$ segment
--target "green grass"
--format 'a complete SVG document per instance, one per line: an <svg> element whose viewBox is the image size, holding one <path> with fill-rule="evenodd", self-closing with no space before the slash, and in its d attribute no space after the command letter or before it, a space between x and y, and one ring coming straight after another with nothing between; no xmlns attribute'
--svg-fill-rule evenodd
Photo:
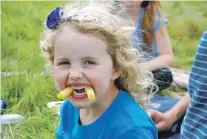
<svg viewBox="0 0 207 139"><path fill-rule="evenodd" d="M17 75L2 79L2 86L1 90L2 94L2 97L6 99L8 105L6 113L17 113L22 114L26 117L26 121L21 124L16 128L14 124L13 130L15 138L34 139L40 138L43 139L49 139L54 138L54 131L57 126L58 120L59 117L46 106L49 101L53 101L57 100L56 97L57 91L54 86L54 82L51 76L47 77L41 76L45 69L44 64L45 62L40 52L39 45L40 34L42 27L43 21L49 12L58 5L63 5L63 2L2 2L2 27L1 25L2 33L2 56L1 54L2 61L1 72L25 72L28 74L28 78L24 75ZM8 136L11 137L7 132L5 132ZM8 131L8 128L6 127L5 131Z"/></svg>
<svg viewBox="0 0 207 139"><path fill-rule="evenodd" d="M183 2L175 2L169 1L167 2L163 2L163 7L167 17L169 21L168 26L167 24L169 34L171 38L172 46L174 53L175 61L173 66L179 68L185 69L186 70L190 70L193 60L195 56L197 46L200 38L202 34L207 27L207 11L205 10L207 6L207 2L192 2L186 1L188 2L181 1Z"/></svg>
<svg viewBox="0 0 207 139"><path fill-rule="evenodd" d="M38 139L36 138L45 139L49 139L54 138L54 131L57 126L59 118L55 113L50 110L46 106L48 102L57 100L56 96L57 92L54 86L54 82L52 76L40 76L45 70L44 64L45 62L40 52L39 45L40 34L43 21L51 10L56 7L65 3L61 1L57 2L17 2L15 1L9 2L1 2L2 6L1 27L2 32L1 39L1 57L2 59L1 72L26 72L28 76L22 75L17 75L1 79L1 86L2 84L1 92L2 92L1 96L6 99L8 105L6 113L17 113L22 114L26 117L26 121L12 126L15 137L15 139ZM198 42L203 32L207 26L207 10L206 12L207 2L163 2L163 7L169 21L168 26L168 30L171 37L172 45L175 57L174 67L183 68L189 71L194 58ZM7 126L3 135L11 137L7 132L8 128Z"/></svg>

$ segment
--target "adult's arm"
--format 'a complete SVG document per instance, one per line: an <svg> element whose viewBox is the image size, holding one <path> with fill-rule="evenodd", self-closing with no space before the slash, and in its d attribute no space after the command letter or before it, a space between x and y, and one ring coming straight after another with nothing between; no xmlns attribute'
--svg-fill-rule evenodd
<svg viewBox="0 0 207 139"><path fill-rule="evenodd" d="M155 32L154 33L155 40L158 54L158 56L154 58L154 59L140 64L140 67L145 67L143 68L149 71L153 71L160 68L165 67L169 67L173 62L173 52L171 47L171 43L166 26L164 25L163 25Z"/></svg>
<svg viewBox="0 0 207 139"><path fill-rule="evenodd" d="M150 116L154 121L159 132L160 131L165 131L170 129L175 121L177 121L180 117L184 115L186 111L190 101L190 96L188 93L181 99L180 100L180 101L168 111L164 113L158 112L160 111L150 110L151 109L147 110L147 111Z"/></svg>

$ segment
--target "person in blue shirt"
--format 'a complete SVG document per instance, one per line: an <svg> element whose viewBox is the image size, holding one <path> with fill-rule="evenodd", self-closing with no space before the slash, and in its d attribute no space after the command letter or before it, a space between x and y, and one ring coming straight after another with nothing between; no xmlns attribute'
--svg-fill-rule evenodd
<svg viewBox="0 0 207 139"><path fill-rule="evenodd" d="M157 111L149 110L148 111L151 116L154 120L159 131L166 131L170 129L173 123L179 119L184 115L184 119L182 123L181 130L180 134L175 135L172 137L168 137L171 139L206 139L207 137L207 116L206 118L207 112L207 28L200 39L197 50L190 74L190 76L187 90L188 90L189 94L188 94L181 99L177 104L166 112L165 113L161 113Z"/></svg>
<svg viewBox="0 0 207 139"><path fill-rule="evenodd" d="M134 47L141 49L145 52L145 58L141 65L141 66L145 68L145 70L152 71L154 77L154 81L158 87L159 91L169 87L173 79L172 74L168 67L172 65L173 61L173 53L172 51L170 39L167 30L166 25L168 21L167 20L163 15L162 11L161 10L161 5L160 1L134 0L121 0L119 1L120 5L120 9L125 9L128 18L132 20L136 26L136 30L133 35L133 40L134 38L137 40L134 45Z"/></svg>
<svg viewBox="0 0 207 139"><path fill-rule="evenodd" d="M158 90L157 94L151 99L151 104L156 104L161 106L158 108L150 105L147 109L155 109L163 113L167 111L177 103L180 99L158 96L160 91L170 86L171 82L173 81L173 77L171 72L168 67L172 65L173 61L173 54L172 50L169 36L167 30L166 25L168 21L163 15L161 8L161 4L160 1L136 0L120 0L118 4L120 9L125 9L128 18L132 20L136 26L135 32L133 34L132 39L135 40L134 47L140 49L144 52L144 59L140 65L149 71L152 71L154 79L154 83L158 86ZM178 122L172 123L170 128L174 131L179 133L180 126L182 121L182 117ZM168 136L171 133L162 132L158 132L159 137L165 137L166 133ZM177 127L174 129L175 125Z"/></svg>
<svg viewBox="0 0 207 139"><path fill-rule="evenodd" d="M81 139L85 138L90 139L158 139L157 130L154 123L143 108L144 107L148 97L144 90L152 84L152 79L144 76L144 71L136 64L139 59L138 51L132 47L130 37L123 33L122 25L130 23L117 15L111 14L110 5L94 2L92 3L77 3L55 8L48 16L46 20L46 27L43 33L43 37L40 42L40 47L44 56L48 60L52 67L55 81L59 90L64 90L68 87L72 87L72 91L62 105L60 111L60 122L55 134L57 139ZM85 87L93 88L95 95L95 99L89 99Z"/></svg>

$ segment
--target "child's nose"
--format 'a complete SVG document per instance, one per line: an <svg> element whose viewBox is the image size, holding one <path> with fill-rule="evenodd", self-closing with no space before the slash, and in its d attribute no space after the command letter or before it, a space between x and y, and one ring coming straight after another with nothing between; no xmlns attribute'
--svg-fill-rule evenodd
<svg viewBox="0 0 207 139"><path fill-rule="evenodd" d="M69 79L73 80L77 80L83 78L83 75L81 71L77 70L73 69L75 70L70 71L69 75Z"/></svg>

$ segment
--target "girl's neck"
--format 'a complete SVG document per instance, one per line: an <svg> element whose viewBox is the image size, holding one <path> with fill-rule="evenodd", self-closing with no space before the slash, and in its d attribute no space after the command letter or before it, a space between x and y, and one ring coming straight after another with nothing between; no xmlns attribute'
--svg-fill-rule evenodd
<svg viewBox="0 0 207 139"><path fill-rule="evenodd" d="M105 96L104 99L100 100L98 100L98 102L92 106L86 109L80 109L79 114L80 118L80 122L82 125L86 125L92 123L100 117L109 107L112 103L114 99L115 99L119 92L118 88L116 88L115 86L111 88Z"/></svg>

